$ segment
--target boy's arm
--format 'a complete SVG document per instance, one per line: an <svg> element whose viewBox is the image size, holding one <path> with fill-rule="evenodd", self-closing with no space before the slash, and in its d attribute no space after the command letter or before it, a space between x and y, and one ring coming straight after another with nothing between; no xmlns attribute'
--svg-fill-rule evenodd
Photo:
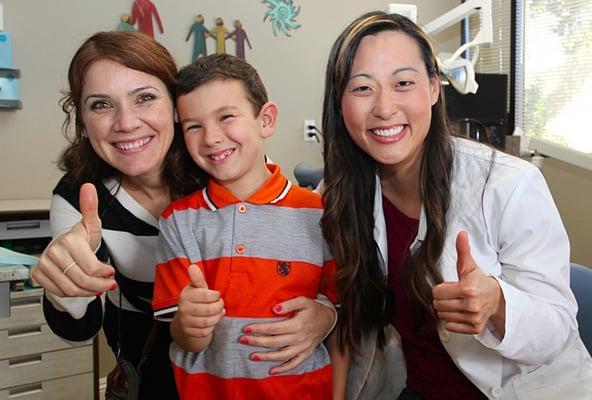
<svg viewBox="0 0 592 400"><path fill-rule="evenodd" d="M349 350L346 348L342 353L339 349L337 342L337 334L335 331L327 338L326 343L329 355L331 359L333 375L333 400L342 400L345 398L348 374L349 370L350 356Z"/></svg>
<svg viewBox="0 0 592 400"><path fill-rule="evenodd" d="M172 338L180 347L189 352L199 352L206 348L211 342L214 328L222 318L224 314L224 305L218 291L209 290L200 269L195 265L190 265L187 271L190 278L189 284L183 290L180 297L178 309L173 318L170 329Z"/></svg>
<svg viewBox="0 0 592 400"><path fill-rule="evenodd" d="M197 352L202 350L209 345L214 327L222 318L224 305L219 292L209 290L200 268L190 261L201 258L198 250L194 248L191 257L185 251L185 246L174 218L162 216L159 222L160 230L157 251L158 264L156 268L153 299L153 305L156 319L172 321L170 330L173 340L186 351Z"/></svg>

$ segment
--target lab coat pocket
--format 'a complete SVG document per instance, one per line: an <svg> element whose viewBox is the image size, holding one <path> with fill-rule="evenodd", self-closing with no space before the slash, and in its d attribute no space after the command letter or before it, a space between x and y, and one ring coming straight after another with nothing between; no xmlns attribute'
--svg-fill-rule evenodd
<svg viewBox="0 0 592 400"><path fill-rule="evenodd" d="M528 373L515 379L513 385L517 399L522 400L586 399L592 400L592 361L579 337L558 357L550 364L539 367Z"/></svg>

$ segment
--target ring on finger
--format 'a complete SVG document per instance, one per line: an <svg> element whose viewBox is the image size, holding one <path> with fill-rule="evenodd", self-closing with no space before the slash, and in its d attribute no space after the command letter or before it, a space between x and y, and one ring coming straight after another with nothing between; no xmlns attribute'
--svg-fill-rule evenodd
<svg viewBox="0 0 592 400"><path fill-rule="evenodd" d="M76 261L72 261L70 264L63 269L63 274L66 275L69 270L75 265L76 265Z"/></svg>

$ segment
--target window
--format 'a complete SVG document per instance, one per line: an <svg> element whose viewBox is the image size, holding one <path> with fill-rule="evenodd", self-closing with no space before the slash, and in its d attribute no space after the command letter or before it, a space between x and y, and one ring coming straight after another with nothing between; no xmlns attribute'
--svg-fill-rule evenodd
<svg viewBox="0 0 592 400"><path fill-rule="evenodd" d="M549 155L571 162L575 156L584 160L589 159L582 166L589 169L592 165L592 131L590 123L592 87L592 0L527 0L516 2L516 91L515 96L516 114L516 126L520 126L527 136L533 138L531 147ZM590 153L585 156L576 152Z"/></svg>
<svg viewBox="0 0 592 400"><path fill-rule="evenodd" d="M509 95L508 110L513 113L514 120L510 127L522 130L526 136L530 137L531 147L542 153L592 170L592 130L590 116L592 108L589 104L592 98L592 0L491 0L492 6L494 41L490 47L481 47L476 68L476 72L512 74L513 89ZM474 16L470 18L471 36L477 30L478 21Z"/></svg>

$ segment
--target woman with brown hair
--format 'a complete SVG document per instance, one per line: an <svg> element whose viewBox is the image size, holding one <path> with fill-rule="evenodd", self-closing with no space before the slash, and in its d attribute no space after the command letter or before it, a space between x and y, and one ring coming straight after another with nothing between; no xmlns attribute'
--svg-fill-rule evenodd
<svg viewBox="0 0 592 400"><path fill-rule="evenodd" d="M187 154L181 131L174 122L174 94L177 69L173 58L164 47L145 34L136 32L99 32L87 39L73 56L68 73L69 89L60 103L67 117L63 126L67 137L68 126L73 122L75 128L68 147L61 156L58 165L66 173L54 189L50 213L50 224L54 238L30 274L45 289L44 312L51 329L62 338L76 343L90 339L103 327L108 342L113 351L137 366L146 340L154 324L151 305L154 277L159 215L171 201L194 191L203 184L202 173ZM249 346L282 347L281 351L255 353L260 360L285 361L278 372L295 367L317 346L334 321L334 311L318 302L301 297L281 303L281 313L295 316L280 322L250 326ZM169 327L166 323L159 329L153 346L141 369L140 399L173 399L177 397L168 351L171 341Z"/></svg>
<svg viewBox="0 0 592 400"><path fill-rule="evenodd" d="M347 398L454 399L502 398L507 399L583 398L592 386L592 362L578 334L576 319L577 304L569 288L569 241L542 175L535 166L480 144L452 136L445 111L438 66L429 38L418 26L403 16L371 11L349 24L333 45L327 65L323 119L325 170L325 214L322 220L323 231L340 269L338 284L342 306L336 334L342 347L353 353Z"/></svg>

